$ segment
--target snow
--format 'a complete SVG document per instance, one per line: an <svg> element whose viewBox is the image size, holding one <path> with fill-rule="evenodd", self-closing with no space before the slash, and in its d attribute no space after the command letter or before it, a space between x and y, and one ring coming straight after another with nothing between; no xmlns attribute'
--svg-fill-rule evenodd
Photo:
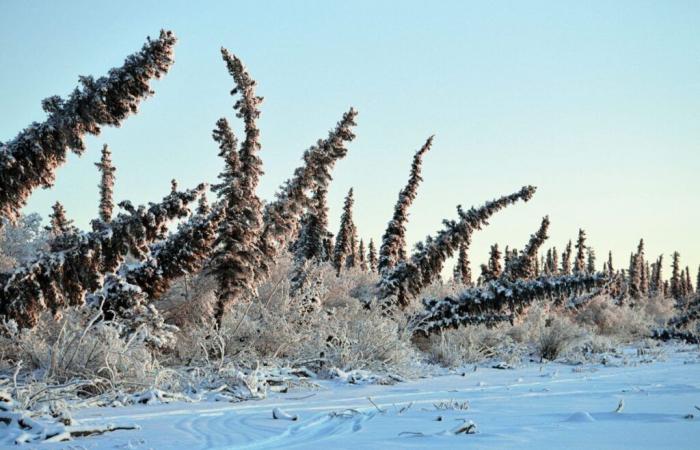
<svg viewBox="0 0 700 450"><path fill-rule="evenodd" d="M321 389L272 393L264 400L235 403L209 401L130 406L119 408L91 408L74 411L72 415L83 426L107 424L138 425L140 429L119 431L73 441L78 447L90 449L111 448L201 449L206 448L289 448L312 449L407 448L542 449L546 448L589 449L651 448L698 449L700 445L700 366L698 347L665 345L655 361L633 349L609 356L604 364L570 365L559 363L526 362L513 369L494 368L492 364L447 371L442 375L388 385L374 384L351 384L340 380L314 380ZM274 420L273 411L276 416L290 418L298 416L298 420ZM66 448L43 443L39 448Z"/></svg>

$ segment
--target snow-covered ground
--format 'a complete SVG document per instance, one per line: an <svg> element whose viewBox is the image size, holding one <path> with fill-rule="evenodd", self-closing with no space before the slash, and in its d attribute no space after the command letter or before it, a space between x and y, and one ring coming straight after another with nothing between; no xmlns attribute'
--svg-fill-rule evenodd
<svg viewBox="0 0 700 450"><path fill-rule="evenodd" d="M516 369L466 368L450 374L391 385L355 385L333 381L318 381L322 389L270 395L266 400L238 403L182 403L79 410L73 416L83 424L111 423L119 425L138 424L139 430L119 431L62 444L43 444L45 448L148 448L160 449L239 448L292 448L315 449L405 448L544 449L552 448L581 449L700 449L700 392L700 360L697 347L667 346L660 356L638 356L632 349L609 360L608 364L576 365L528 363ZM454 433L470 421L476 425L475 434ZM298 420L272 419L276 407L278 415L298 416Z"/></svg>

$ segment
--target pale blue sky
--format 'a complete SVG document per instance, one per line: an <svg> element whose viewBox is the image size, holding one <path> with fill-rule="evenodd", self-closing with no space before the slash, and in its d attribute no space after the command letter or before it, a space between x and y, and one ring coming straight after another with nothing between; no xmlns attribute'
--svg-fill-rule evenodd
<svg viewBox="0 0 700 450"><path fill-rule="evenodd" d="M330 193L331 225L335 232L343 197L349 186L356 188L356 220L362 237L380 239L399 190L406 181L412 154L430 134L436 134L433 150L426 156L423 182L407 231L411 244L438 229L443 217L454 217L455 204L471 206L531 183L540 187L531 203L514 206L494 217L492 225L475 236L471 252L474 266L485 259L490 243L521 247L546 213L552 221L550 242L560 249L583 226L601 261L612 248L618 266L625 265L640 236L645 238L649 256L679 250L695 276L699 262L700 125L700 1L499 2L298 2L0 1L0 140L8 140L31 121L44 119L39 101L52 94L68 95L80 74L102 75L162 28L173 29L180 39L172 72L154 86L157 94L143 104L140 114L90 140L88 153L60 169L54 189L36 192L25 210L48 214L51 203L60 199L78 224L85 227L96 214L99 148L105 142L111 145L117 169L116 199L143 202L160 199L174 176L184 186L214 180L222 165L209 133L218 117L233 119L230 79L218 53L222 44L245 60L265 99L260 122L265 168L260 194L268 199L298 164L302 151L329 130L351 104L359 110L357 137L347 158L337 165Z"/></svg>

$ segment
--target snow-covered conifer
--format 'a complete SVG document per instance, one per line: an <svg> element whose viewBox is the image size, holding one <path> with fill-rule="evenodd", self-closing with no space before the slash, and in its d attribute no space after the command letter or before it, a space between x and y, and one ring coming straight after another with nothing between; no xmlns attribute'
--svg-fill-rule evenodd
<svg viewBox="0 0 700 450"><path fill-rule="evenodd" d="M99 218L107 224L111 219L114 207L113 192L115 175L116 169L113 164L111 158L111 152L107 144L104 144L102 150L102 154L100 162L95 164L98 168L101 174L101 178L99 186L100 192Z"/></svg>
<svg viewBox="0 0 700 450"><path fill-rule="evenodd" d="M471 240L467 240L459 245L458 256L454 271L454 280L466 286L472 286L472 275L467 251Z"/></svg>
<svg viewBox="0 0 700 450"><path fill-rule="evenodd" d="M378 264L377 255L373 239L370 239L368 247L367 262L368 260L369 269L372 273L376 273L378 270ZM699 273L700 275L700 268Z"/></svg>
<svg viewBox="0 0 700 450"><path fill-rule="evenodd" d="M421 173L422 160L425 154L432 147L433 136L430 136L419 150L415 153L412 163L408 182L404 188L400 191L398 199L394 209L393 217L389 222L382 239L382 243L379 252L379 257L378 266L380 273L384 273L387 269L392 269L397 263L406 259L406 240L405 236L407 223L409 214L408 211L416 197L419 184L422 180Z"/></svg>
<svg viewBox="0 0 700 450"><path fill-rule="evenodd" d="M596 258L595 252L593 248L588 246L587 251L587 262L586 271L591 274L596 272L595 264Z"/></svg>
<svg viewBox="0 0 700 450"><path fill-rule="evenodd" d="M677 300L681 299L683 294L682 289L681 280L680 255L677 251L672 254L672 272L670 282L670 295Z"/></svg>
<svg viewBox="0 0 700 450"><path fill-rule="evenodd" d="M585 243L586 237L584 229L579 229L578 240L577 238L576 248L577 252L576 254L576 258L574 262L573 273L576 274L585 273L585 253L586 247Z"/></svg>
<svg viewBox="0 0 700 450"><path fill-rule="evenodd" d="M366 258L365 247L363 239L360 239L357 256L358 260L358 264L360 268L364 273L368 270L368 266Z"/></svg>
<svg viewBox="0 0 700 450"><path fill-rule="evenodd" d="M512 256L507 268L503 275L512 280L523 278L526 279L536 277L535 269L535 265L537 258L537 253L540 248L548 237L547 233L550 222L547 215L542 220L540 227L536 233L532 234L523 251L516 255Z"/></svg>
<svg viewBox="0 0 700 450"><path fill-rule="evenodd" d="M333 265L336 269L336 273L339 277L341 270L346 266L346 259L354 253L354 238L356 231L352 216L352 209L354 202L352 187L345 198L343 210L340 221L340 227L336 237L335 246L333 256Z"/></svg>
<svg viewBox="0 0 700 450"><path fill-rule="evenodd" d="M80 155L85 149L84 139L86 134L98 135L102 125L118 126L129 115L136 112L140 101L151 94L150 79L159 78L168 71L173 62L173 48L177 38L169 31L161 31L159 38L154 40L149 39L140 51L128 57L121 67L110 70L107 76L96 79L89 76L80 77L81 87L75 89L66 100L56 96L49 97L42 102L43 109L48 113L48 118L42 123L33 123L10 141L0 145L0 216L14 221L19 217L19 213L32 191L39 187L49 187L53 185L56 169L66 161L66 154L69 149Z"/></svg>
<svg viewBox="0 0 700 450"><path fill-rule="evenodd" d="M563 275L567 275L571 274L571 265L572 247L572 243L570 239L566 246L564 252L562 252L562 263L561 272Z"/></svg>
<svg viewBox="0 0 700 450"><path fill-rule="evenodd" d="M479 208L472 208L466 212L458 206L459 220L445 220L443 229L438 232L434 238L429 236L425 241L417 244L414 253L409 260L400 263L382 277L379 284L380 292L380 298L385 299L394 295L401 308L407 306L409 301L419 293L421 289L429 284L438 277L446 260L458 249L460 244L470 238L472 233L488 223L488 219L494 214L507 206L520 200L527 201L534 195L536 188L532 186L525 186L520 191L489 202Z"/></svg>

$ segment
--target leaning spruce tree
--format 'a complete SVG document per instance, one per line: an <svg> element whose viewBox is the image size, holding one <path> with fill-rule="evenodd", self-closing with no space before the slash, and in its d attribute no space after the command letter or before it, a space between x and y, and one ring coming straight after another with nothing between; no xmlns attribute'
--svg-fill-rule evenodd
<svg viewBox="0 0 700 450"><path fill-rule="evenodd" d="M415 154L412 162L410 174L407 185L400 191L398 200L395 206L393 216L389 222L382 239L382 243L379 252L378 268L381 274L391 269L401 261L406 260L406 224L408 220L408 210L415 199L417 195L418 186L422 180L421 173L422 160L425 154L430 150L434 136L430 136L419 150Z"/></svg>
<svg viewBox="0 0 700 450"><path fill-rule="evenodd" d="M75 89L67 100L57 96L49 97L42 102L43 109L48 113L48 118L42 123L33 123L10 141L0 145L0 217L13 221L17 219L30 194L38 187L49 187L53 185L56 168L65 163L68 149L79 155L85 151L84 139L87 134L98 135L103 125L119 126L126 117L136 112L141 101L153 93L150 87L150 80L163 76L173 63L173 48L177 38L169 31L161 31L159 38L154 40L149 39L140 51L128 57L121 67L110 70L107 76L96 79L88 76L80 77L81 87Z"/></svg>
<svg viewBox="0 0 700 450"><path fill-rule="evenodd" d="M219 327L228 308L233 302L243 300L255 294L257 281L262 278L262 251L256 244L262 229L262 203L256 193L262 171L262 162L258 155L260 148L257 120L260 115L259 106L263 99L255 94L256 84L239 58L222 48L222 56L235 83L235 88L231 91L231 95L242 94L233 106L238 117L243 119L245 127L245 137L238 150L235 138L225 119L219 119L214 135L220 149L220 154L226 161L226 171L220 175L221 183L215 187L221 201L225 202L224 218L220 226L219 240L216 247L217 251L212 260L213 271L216 275L219 285L214 312L214 319Z"/></svg>
<svg viewBox="0 0 700 450"><path fill-rule="evenodd" d="M548 237L547 232L550 224L549 217L545 216L542 220L540 227L536 233L531 235L530 239L524 249L519 255L515 256L513 260L509 265L508 270L502 275L512 280L519 279L526 279L533 278L537 275L535 271L535 265L537 256L539 249L544 243Z"/></svg>
<svg viewBox="0 0 700 450"><path fill-rule="evenodd" d="M353 245L354 247L356 229L352 217L352 209L354 202L352 187L345 198L343 210L341 217L339 230L337 234L333 256L333 265L336 270L336 275L339 276L341 271L346 266L346 259L354 253Z"/></svg>
<svg viewBox="0 0 700 450"><path fill-rule="evenodd" d="M103 144L101 161L95 164L102 175L99 186L100 193L99 214L99 219L106 223L110 222L113 214L114 206L113 193L116 168L114 166L111 159L111 152L107 144Z"/></svg>
<svg viewBox="0 0 700 450"><path fill-rule="evenodd" d="M416 249L410 259L397 265L394 269L388 271L380 280L379 285L380 299L394 298L396 303L402 308L408 306L409 302L425 287L435 280L439 275L447 258L453 255L458 249L461 244L471 237L472 233L488 223L488 219L498 211L520 200L527 201L533 196L536 189L534 186L526 186L517 192L488 202L479 208L475 208L465 211L458 207L459 220L443 220L444 228L433 237L428 237L425 241L416 245Z"/></svg>

